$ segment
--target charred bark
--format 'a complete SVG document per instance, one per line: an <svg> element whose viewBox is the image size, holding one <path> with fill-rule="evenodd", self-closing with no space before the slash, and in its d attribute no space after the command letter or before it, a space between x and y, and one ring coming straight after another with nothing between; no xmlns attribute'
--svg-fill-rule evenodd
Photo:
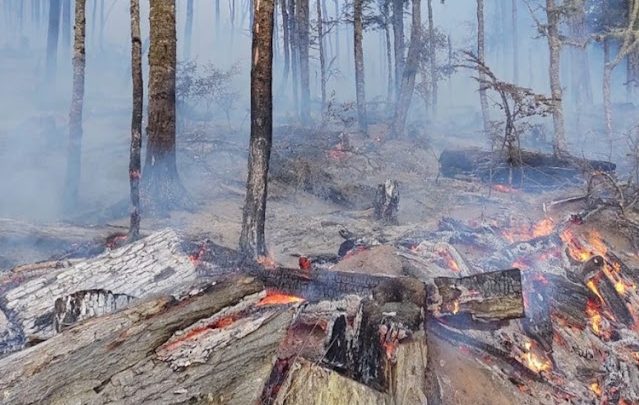
<svg viewBox="0 0 639 405"><path fill-rule="evenodd" d="M415 81L420 53L421 21L421 0L412 0L412 14L411 37L406 64L403 69L400 88L392 126L392 134L397 137L403 136L409 109L415 85Z"/></svg>
<svg viewBox="0 0 639 405"><path fill-rule="evenodd" d="M367 133L367 119L366 108L365 85L364 71L363 52L363 48L362 44L363 38L362 7L362 0L354 0L353 7L354 29L354 53L355 73L356 93L358 116L358 122L360 131Z"/></svg>
<svg viewBox="0 0 639 405"><path fill-rule="evenodd" d="M481 63L485 64L485 39L484 16L484 0L477 0L477 14L478 28L477 41L478 45L477 56L480 62ZM486 80L485 74L481 71L479 73L479 80L480 84L479 87L480 101L483 123L483 129L486 136L490 135L491 130L489 110L486 87L481 84Z"/></svg>
<svg viewBox="0 0 639 405"><path fill-rule="evenodd" d="M375 216L376 219L385 223L397 225L399 220L397 219L399 208L399 187L397 181L388 179L384 184L379 184L378 186L376 195L373 203Z"/></svg>
<svg viewBox="0 0 639 405"><path fill-rule="evenodd" d="M129 174L131 208L129 232L128 238L131 241L138 239L140 230L140 193L139 186L141 174L142 119L143 117L143 85L141 40L139 6L139 0L131 0L130 5L131 33L132 98L131 142L130 147Z"/></svg>
<svg viewBox="0 0 639 405"><path fill-rule="evenodd" d="M78 192L81 173L81 152L82 130L82 118L84 95L85 67L85 8L86 0L77 0L75 6L74 50L73 63L73 83L72 98L69 117L69 138L66 175L65 184L65 209L70 212L76 208L78 200Z"/></svg>
<svg viewBox="0 0 639 405"><path fill-rule="evenodd" d="M274 0L254 2L254 17L252 47L251 86L251 134L248 163L248 174L245 205L243 210L242 227L240 239L240 251L249 258L254 259L267 254L266 250L264 230L265 226L268 173L272 142L272 43L274 12Z"/></svg>
<svg viewBox="0 0 639 405"><path fill-rule="evenodd" d="M143 211L153 215L165 215L170 209L189 208L193 205L178 175L176 157L176 112L175 97L176 75L176 37L175 0L151 0L150 9L149 87L148 124L147 132L148 136L145 164L142 182Z"/></svg>
<svg viewBox="0 0 639 405"><path fill-rule="evenodd" d="M46 83L50 84L54 84L55 82L57 71L57 54L60 19L60 0L51 0L49 4L48 29L47 34L46 69Z"/></svg>

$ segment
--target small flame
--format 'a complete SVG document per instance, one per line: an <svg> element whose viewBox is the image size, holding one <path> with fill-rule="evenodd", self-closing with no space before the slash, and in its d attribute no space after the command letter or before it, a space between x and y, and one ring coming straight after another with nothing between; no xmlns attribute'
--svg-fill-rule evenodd
<svg viewBox="0 0 639 405"><path fill-rule="evenodd" d="M448 268L454 272L460 272L460 270L459 266L456 261L452 255L448 250L444 248L441 248L437 250L438 255L442 258L445 264Z"/></svg>
<svg viewBox="0 0 639 405"><path fill-rule="evenodd" d="M551 235L554 230L554 223L551 218L545 218L533 226L532 233L532 237L541 237Z"/></svg>
<svg viewBox="0 0 639 405"><path fill-rule="evenodd" d="M304 301L304 299L296 296L280 293L274 292L270 292L256 304L257 306L280 305L292 304L299 303Z"/></svg>
<svg viewBox="0 0 639 405"><path fill-rule="evenodd" d="M534 345L532 341L527 341L524 345L525 352L523 354L523 361L524 365L532 371L538 373L548 371L552 369L552 364L550 360L538 349L537 345Z"/></svg>
<svg viewBox="0 0 639 405"><path fill-rule="evenodd" d="M586 284L589 289L599 298L600 302L604 302L604 300L595 282L595 278L592 278L588 280Z"/></svg>
<svg viewBox="0 0 639 405"><path fill-rule="evenodd" d="M598 382L592 382L589 387L592 392L598 397L600 397L602 394L602 390Z"/></svg>
<svg viewBox="0 0 639 405"><path fill-rule="evenodd" d="M593 332L598 336L603 339L608 339L611 337L610 332L607 327L607 322L602 315L600 305L596 303L591 299L589 299L586 306L586 314L590 322L590 327Z"/></svg>
<svg viewBox="0 0 639 405"><path fill-rule="evenodd" d="M220 317L205 325L196 327L190 330L183 335L181 335L175 339L170 340L158 348L158 351L170 351L179 347L188 342L196 340L201 336L212 330L225 328L236 322L238 318L238 314L233 314L228 316Z"/></svg>
<svg viewBox="0 0 639 405"><path fill-rule="evenodd" d="M460 305L458 301L454 301L452 311L453 314L457 314L458 313L460 309Z"/></svg>
<svg viewBox="0 0 639 405"><path fill-rule="evenodd" d="M567 229L562 232L561 237L562 241L568 246L568 252L572 259L581 262L585 262L595 255L605 256L607 252L607 248L599 233L595 231L589 232L586 236L587 247L568 229Z"/></svg>

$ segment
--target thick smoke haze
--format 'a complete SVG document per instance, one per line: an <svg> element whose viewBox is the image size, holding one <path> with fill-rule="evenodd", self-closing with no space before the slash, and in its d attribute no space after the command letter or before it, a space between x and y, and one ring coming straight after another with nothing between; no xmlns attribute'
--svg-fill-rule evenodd
<svg viewBox="0 0 639 405"><path fill-rule="evenodd" d="M34 1L19 2L4 0L0 12L0 171L0 215L28 219L56 219L60 216L68 134L68 117L71 94L72 31L67 44L60 32L55 80L46 81L47 12L38 16L32 8ZM81 198L83 211L106 207L124 200L128 192L128 157L131 101L129 2L124 0L89 0L87 4L86 79L83 127ZM189 59L202 66L209 63L222 71L238 69L228 84L235 94L233 108L226 112L213 108L212 119L231 125L234 142L244 146L248 141L249 79L251 33L250 28L250 0L195 0L193 27ZM623 158L628 151L626 132L635 125L633 95L625 86L625 67L621 65L614 71L612 93L615 116L615 140L604 141L601 81L603 66L602 44L593 41L587 46L594 106L579 112L571 92L571 49L565 46L562 52L563 101L570 147L574 153L595 158ZM427 139L436 139L451 134L480 134L481 118L477 85L468 70L462 68L439 82L439 100L436 118L429 117L422 99L416 94L413 98L409 119ZM340 19L340 23L331 27L325 41L326 51L332 63L327 92L332 103L351 102L355 96L352 25L349 21L350 3L325 1L326 20ZM516 44L519 50L519 84L549 96L547 41L540 35L527 3L542 23L546 19L535 1L518 1ZM513 81L513 44L510 0L486 1L486 62L500 78L507 81ZM453 59L462 50L476 50L476 10L474 0L449 0L432 2L435 28L450 40ZM367 98L369 102L386 101L387 66L384 31L369 25L364 34L364 54ZM283 66L281 14L277 11L274 81L275 125L289 124L294 116L290 84L281 84ZM320 78L315 23L315 5L311 3L312 40L310 77L313 115L318 117ZM177 0L178 61L185 61L186 0ZM148 70L148 1L141 0L141 11L145 89ZM440 65L448 63L449 49L440 49L437 54ZM547 117L542 122L550 140L552 125ZM427 2L422 3L422 22L427 27ZM377 13L377 3L369 2L367 14ZM185 177L205 175L187 171ZM617 44L611 44L611 53L615 55ZM410 23L407 18L405 30L408 35ZM477 140L478 144L487 145L487 141ZM180 144L180 130L178 125L178 148Z"/></svg>

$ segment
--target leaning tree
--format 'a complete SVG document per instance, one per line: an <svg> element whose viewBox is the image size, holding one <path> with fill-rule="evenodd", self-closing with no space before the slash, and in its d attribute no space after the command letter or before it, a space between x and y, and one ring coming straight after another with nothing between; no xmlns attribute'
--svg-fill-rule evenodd
<svg viewBox="0 0 639 405"><path fill-rule="evenodd" d="M169 210L179 208L190 208L192 203L178 175L176 157L176 35L175 0L150 0L150 36L149 63L147 148L142 180L143 211L155 215L164 214Z"/></svg>
<svg viewBox="0 0 639 405"><path fill-rule="evenodd" d="M248 176L246 190L246 198L243 211L242 228L240 238L240 249L247 258L256 259L267 255L265 240L265 225L268 169L272 143L272 76L273 54L272 44L274 11L274 0L260 0L253 2L254 17L253 22L251 70L251 131L248 164Z"/></svg>

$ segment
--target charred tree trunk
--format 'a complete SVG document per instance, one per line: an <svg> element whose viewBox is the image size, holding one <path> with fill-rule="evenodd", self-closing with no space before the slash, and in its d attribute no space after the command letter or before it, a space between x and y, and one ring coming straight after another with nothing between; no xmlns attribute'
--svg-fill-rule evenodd
<svg viewBox="0 0 639 405"><path fill-rule="evenodd" d="M547 28L547 37L550 55L549 71L551 94L553 101L553 123L554 129L553 148L555 155L559 155L567 151L567 145L565 133L562 100L562 92L560 74L561 40L559 34L559 30L561 11L556 5L554 0L546 0Z"/></svg>
<svg viewBox="0 0 639 405"><path fill-rule="evenodd" d="M84 93L85 67L85 8L86 0L77 0L75 6L74 50L73 63L73 83L72 98L69 119L69 139L65 191L65 208L68 210L73 210L77 204L78 196L78 191L81 173L81 151L82 129L82 116Z"/></svg>
<svg viewBox="0 0 639 405"><path fill-rule="evenodd" d="M519 81L519 48L518 25L517 0L512 0L512 6L511 4L512 12L512 39L513 73L513 83L518 85Z"/></svg>
<svg viewBox="0 0 639 405"><path fill-rule="evenodd" d="M324 23L322 17L322 11L321 0L316 0L317 23L318 41L319 50L320 68L320 76L321 98L321 115L323 119L325 117L326 109L326 90L327 78L325 54L324 41Z"/></svg>
<svg viewBox="0 0 639 405"><path fill-rule="evenodd" d="M402 136L404 132L407 116L415 85L415 78L417 71L420 51L421 23L421 8L420 0L412 0L412 17L411 36L406 65L403 71L400 89L392 126L392 133L397 137Z"/></svg>
<svg viewBox="0 0 639 405"><path fill-rule="evenodd" d="M395 92L398 99L399 97L404 67L404 52L405 48L404 35L404 31L403 10L404 0L392 0L393 16L393 31L394 45L395 67Z"/></svg>
<svg viewBox="0 0 639 405"><path fill-rule="evenodd" d="M62 24L61 28L62 34L62 49L65 54L66 55L70 48L71 44L71 0L62 0Z"/></svg>
<svg viewBox="0 0 639 405"><path fill-rule="evenodd" d="M478 48L477 55L480 62L485 64L485 39L484 16L484 0L477 0L477 13L478 31L477 40ZM487 137L490 133L490 121L488 101L486 89L481 84L485 79L485 74L480 71L479 74L479 82L480 80L479 90L484 132Z"/></svg>
<svg viewBox="0 0 639 405"><path fill-rule="evenodd" d="M248 257L254 259L267 254L264 235L265 225L268 171L272 142L272 41L274 10L274 0L262 0L253 2L254 16L252 47L251 86L251 134L248 163L248 173L246 197L243 213L241 236L239 242L242 253Z"/></svg>
<svg viewBox="0 0 639 405"><path fill-rule="evenodd" d="M187 5L187 9L185 29L184 59L188 61L191 57L191 46L193 26L193 0L188 0Z"/></svg>
<svg viewBox="0 0 639 405"><path fill-rule="evenodd" d="M162 214L171 209L190 207L190 200L182 184L177 171L176 156L176 112L175 97L176 75L176 37L175 0L150 0L150 29L149 74L148 137L144 172L142 185L144 202L143 211L155 214Z"/></svg>
<svg viewBox="0 0 639 405"><path fill-rule="evenodd" d="M437 108L438 89L437 64L436 58L435 37L433 16L432 7L432 0L427 0L428 10L428 19L429 41L429 59L430 65L431 87L431 112L433 117L435 117Z"/></svg>
<svg viewBox="0 0 639 405"><path fill-rule="evenodd" d="M129 170L130 196L132 207L130 217L129 237L130 242L139 238L140 220L140 197L139 186L141 171L142 120L143 112L143 84L142 61L139 4L139 0L131 0L130 5L131 32L132 90L132 111L130 155Z"/></svg>
<svg viewBox="0 0 639 405"><path fill-rule="evenodd" d="M297 23L299 47L299 62L300 84L300 110L301 120L304 125L310 124L311 117L310 110L310 87L309 64L309 49L310 45L309 38L309 0L297 0Z"/></svg>
<svg viewBox="0 0 639 405"><path fill-rule="evenodd" d="M384 29L386 54L387 72L387 105L390 106L393 99L394 90L393 73L392 47L391 43L389 26L390 22L390 13L389 9L391 0L384 0Z"/></svg>
<svg viewBox="0 0 639 405"><path fill-rule="evenodd" d="M58 40L60 21L60 0L51 0L49 4L49 8L48 31L47 35L46 74L46 82L49 84L54 84L57 72L57 54Z"/></svg>
<svg viewBox="0 0 639 405"><path fill-rule="evenodd" d="M365 86L363 52L363 48L362 44L363 38L362 7L362 0L354 0L353 6L354 36L354 54L355 72L356 94L358 117L359 130L367 134L367 118L366 109Z"/></svg>
<svg viewBox="0 0 639 405"><path fill-rule="evenodd" d="M290 25L289 28L290 48L291 54L291 66L293 94L293 98L295 115L299 117L300 112L299 91L300 69L299 46L299 38L297 25L296 9L299 5L296 5L296 0L288 0L288 12Z"/></svg>
<svg viewBox="0 0 639 405"><path fill-rule="evenodd" d="M283 70L282 83L281 87L286 89L286 84L289 78L290 66L290 41L289 26L290 28L289 16L287 6L287 0L280 0L280 5L282 17L283 40L284 58L284 66Z"/></svg>

